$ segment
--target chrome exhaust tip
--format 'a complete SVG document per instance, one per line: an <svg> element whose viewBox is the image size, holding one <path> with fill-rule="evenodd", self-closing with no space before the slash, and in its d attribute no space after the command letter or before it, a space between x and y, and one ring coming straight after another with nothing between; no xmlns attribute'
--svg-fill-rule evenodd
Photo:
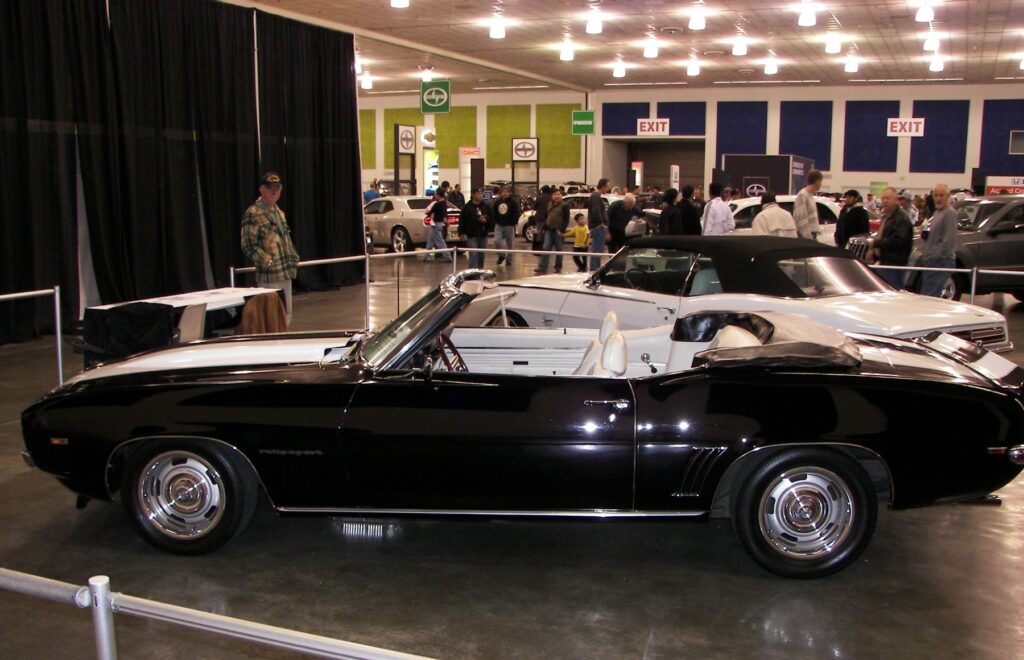
<svg viewBox="0 0 1024 660"><path fill-rule="evenodd" d="M1024 445L1018 445L1009 448L1007 451L1007 456L1011 462L1017 465L1024 465Z"/></svg>

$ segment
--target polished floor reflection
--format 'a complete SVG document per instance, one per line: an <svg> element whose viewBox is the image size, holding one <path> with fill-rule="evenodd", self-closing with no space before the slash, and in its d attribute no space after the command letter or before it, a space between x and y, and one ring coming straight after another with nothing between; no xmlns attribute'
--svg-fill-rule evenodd
<svg viewBox="0 0 1024 660"><path fill-rule="evenodd" d="M77 583L99 572L111 576L113 588L125 593L368 644L442 658L739 658L1020 657L1024 642L1024 482L1018 480L1002 491L1003 506L951 505L901 512L882 511L874 540L863 557L848 570L822 581L787 581L763 572L742 551L728 523L415 520L376 518L279 518L263 505L247 531L213 555L188 558L161 554L133 534L118 504L93 503L77 512L73 496L47 475L28 469L21 461L17 412L54 384L50 337L26 344L0 346L0 554L1 566ZM0 658L90 657L93 652L89 612L0 591ZM228 639L119 616L116 620L120 652L125 658L282 658L290 655ZM371 289L371 325L378 325L414 300L452 268L444 263L375 261ZM352 288L298 295L295 329L363 326L364 289ZM1024 343L1024 304L990 295L978 301L1006 313L1014 339ZM529 275L534 263L530 256L517 262L515 276ZM1024 351L1016 350L1010 358L1024 365Z"/></svg>

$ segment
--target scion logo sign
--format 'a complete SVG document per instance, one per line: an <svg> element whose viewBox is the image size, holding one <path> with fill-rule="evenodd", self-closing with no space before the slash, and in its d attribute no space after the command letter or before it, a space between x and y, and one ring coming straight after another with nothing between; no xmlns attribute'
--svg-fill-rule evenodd
<svg viewBox="0 0 1024 660"><path fill-rule="evenodd" d="M395 125L395 146L398 154L415 154L417 127L409 125Z"/></svg>
<svg viewBox="0 0 1024 660"><path fill-rule="evenodd" d="M765 177L743 177L743 189L747 197L759 197L769 190L771 182L769 178Z"/></svg>
<svg viewBox="0 0 1024 660"><path fill-rule="evenodd" d="M420 88L420 109L422 114L445 114L450 112L451 98L450 85L450 81L446 80L422 82Z"/></svg>
<svg viewBox="0 0 1024 660"><path fill-rule="evenodd" d="M401 131L400 138L400 145L403 150L408 150L413 148L414 144L413 132L408 129Z"/></svg>
<svg viewBox="0 0 1024 660"><path fill-rule="evenodd" d="M514 161L534 161L538 160L538 142L537 138L513 138L512 143L512 153Z"/></svg>
<svg viewBox="0 0 1024 660"><path fill-rule="evenodd" d="M746 190L746 194L748 197L753 196L759 196L763 195L766 191L765 185L757 183L747 186Z"/></svg>

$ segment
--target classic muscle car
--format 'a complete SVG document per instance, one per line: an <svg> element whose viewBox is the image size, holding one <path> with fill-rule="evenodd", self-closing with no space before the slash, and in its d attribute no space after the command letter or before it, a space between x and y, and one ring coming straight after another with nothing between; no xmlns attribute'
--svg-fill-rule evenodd
<svg viewBox="0 0 1024 660"><path fill-rule="evenodd" d="M214 550L242 531L253 513L260 488L280 514L435 515L690 519L730 516L743 547L766 569L787 577L819 577L839 570L856 560L871 538L880 500L898 509L989 494L1017 476L1024 461L1024 412L1020 391L1024 371L996 355L949 335L936 333L916 342L841 333L806 319L772 312L700 312L655 328L622 331L611 313L597 330L507 327L508 293L495 288L489 271L465 271L452 276L377 333L254 337L199 342L137 356L89 370L49 393L22 414L27 460L86 498L120 498L135 529L152 545L172 553L197 554ZM962 433L962 419L970 418L972 433Z"/></svg>
<svg viewBox="0 0 1024 660"><path fill-rule="evenodd" d="M632 239L615 257L593 274L548 275L503 282L502 286L518 293L507 309L516 323L541 327L598 327L606 311L615 310L624 328L648 327L672 322L675 318L706 310L769 310L802 315L843 331L907 338L921 337L935 331L948 332L992 350L1004 351L1012 349L1005 318L997 312L976 306L894 290L848 251L807 240L763 236L689 237L678 236Z"/></svg>

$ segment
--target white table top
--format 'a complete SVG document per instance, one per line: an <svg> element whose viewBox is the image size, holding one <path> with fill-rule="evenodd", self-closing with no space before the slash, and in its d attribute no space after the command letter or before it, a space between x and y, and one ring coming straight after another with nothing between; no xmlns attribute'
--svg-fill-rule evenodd
<svg viewBox="0 0 1024 660"><path fill-rule="evenodd" d="M254 287L226 287L215 289L190 292L129 302L145 302L165 304L177 308L206 303L208 311L228 308L242 305L248 297L264 293L277 293L280 289L273 289ZM127 302L106 305L89 307L88 309L105 310L126 304Z"/></svg>

